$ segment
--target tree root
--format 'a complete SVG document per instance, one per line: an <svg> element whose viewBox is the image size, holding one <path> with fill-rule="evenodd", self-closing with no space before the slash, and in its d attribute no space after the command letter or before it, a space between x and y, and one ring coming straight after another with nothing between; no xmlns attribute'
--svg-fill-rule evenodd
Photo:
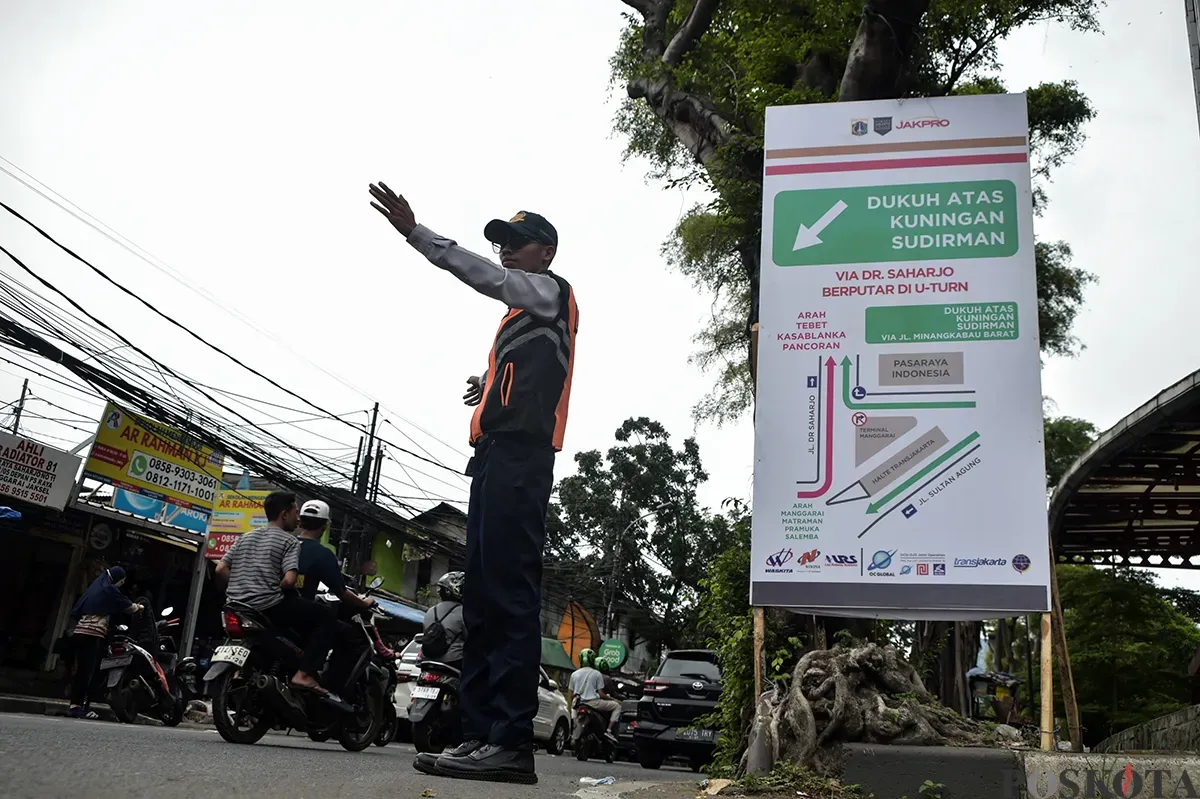
<svg viewBox="0 0 1200 799"><path fill-rule="evenodd" d="M870 643L809 652L800 659L788 684L775 686L760 698L753 720L748 746L741 763L743 772L762 776L769 773L775 762L788 761L826 773L835 766L831 748L840 742L861 742L885 744L971 746L984 744L985 728L941 705L928 693L914 667L902 659L894 647Z"/></svg>

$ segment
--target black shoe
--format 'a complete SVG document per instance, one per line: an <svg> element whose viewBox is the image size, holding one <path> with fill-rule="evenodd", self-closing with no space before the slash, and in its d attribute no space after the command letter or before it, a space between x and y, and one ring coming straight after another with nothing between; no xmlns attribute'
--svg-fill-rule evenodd
<svg viewBox="0 0 1200 799"><path fill-rule="evenodd" d="M477 749L466 757L454 758L441 757L437 762L437 773L442 776L462 779L523 784L536 784L538 780L534 766L534 756L531 748L508 749L490 744Z"/></svg>
<svg viewBox="0 0 1200 799"><path fill-rule="evenodd" d="M414 761L414 768L423 773L433 775L440 774L437 764L440 757L455 758L464 758L483 746L485 742L478 740L468 740L440 755L432 753L419 753Z"/></svg>

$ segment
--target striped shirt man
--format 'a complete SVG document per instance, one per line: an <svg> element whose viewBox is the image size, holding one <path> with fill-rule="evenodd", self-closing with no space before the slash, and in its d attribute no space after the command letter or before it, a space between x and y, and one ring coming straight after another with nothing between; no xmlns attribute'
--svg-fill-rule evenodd
<svg viewBox="0 0 1200 799"><path fill-rule="evenodd" d="M273 607L283 600L283 595L280 583L287 571L298 570L300 546L295 535L275 526L267 526L253 531L240 537L222 559L231 572L226 594L228 600L243 603L257 610L264 610Z"/></svg>

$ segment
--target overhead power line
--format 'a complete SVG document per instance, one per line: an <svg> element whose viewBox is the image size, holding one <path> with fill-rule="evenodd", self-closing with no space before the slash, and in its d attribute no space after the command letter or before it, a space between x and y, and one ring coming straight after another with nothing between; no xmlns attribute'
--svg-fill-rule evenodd
<svg viewBox="0 0 1200 799"><path fill-rule="evenodd" d="M66 197L11 161L0 156L0 160L12 169L0 167L0 171L150 266L199 296L222 312L280 346L328 376L343 386L368 399L372 399L364 390L291 348L286 342L258 325L254 321L235 309L227 306L205 289L188 281L186 277L159 258L86 211ZM381 403L383 411L395 416L461 457L463 455L458 449L419 425Z"/></svg>

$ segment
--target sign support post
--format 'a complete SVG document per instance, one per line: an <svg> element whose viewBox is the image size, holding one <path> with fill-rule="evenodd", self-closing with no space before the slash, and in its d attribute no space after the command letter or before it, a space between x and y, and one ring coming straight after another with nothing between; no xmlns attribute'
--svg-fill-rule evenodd
<svg viewBox="0 0 1200 799"><path fill-rule="evenodd" d="M1041 617L1041 681L1040 685L1041 711L1040 717L1041 749L1045 751L1055 750L1053 704L1054 700L1053 677L1053 656L1052 615L1044 612Z"/></svg>

